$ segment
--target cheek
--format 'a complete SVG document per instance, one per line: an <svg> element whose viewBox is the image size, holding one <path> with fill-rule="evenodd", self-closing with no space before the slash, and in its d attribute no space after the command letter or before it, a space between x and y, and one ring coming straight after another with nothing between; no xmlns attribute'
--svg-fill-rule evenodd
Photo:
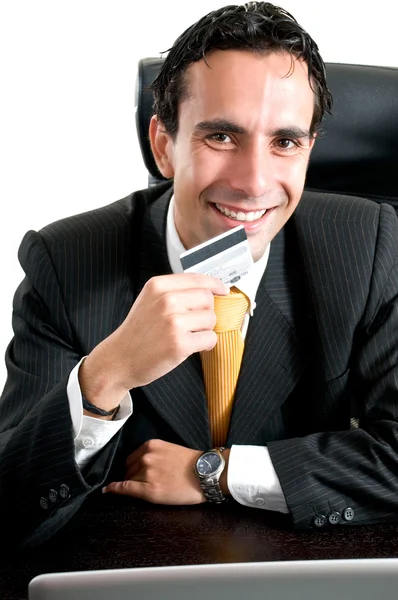
<svg viewBox="0 0 398 600"><path fill-rule="evenodd" d="M197 147L188 149L190 174L192 183L196 189L201 188L202 191L214 183L226 178L231 169L231 158L228 153L216 152L204 144Z"/></svg>
<svg viewBox="0 0 398 600"><path fill-rule="evenodd" d="M293 157L280 160L274 173L277 180L283 185L290 195L294 197L297 195L301 196L305 181L307 167L308 161L303 157Z"/></svg>
<svg viewBox="0 0 398 600"><path fill-rule="evenodd" d="M180 147L178 152L175 156L175 186L184 187L185 188L185 192L197 194L198 189L204 185L210 174L211 170L211 163L207 158L203 152L194 151L189 147L184 148Z"/></svg>

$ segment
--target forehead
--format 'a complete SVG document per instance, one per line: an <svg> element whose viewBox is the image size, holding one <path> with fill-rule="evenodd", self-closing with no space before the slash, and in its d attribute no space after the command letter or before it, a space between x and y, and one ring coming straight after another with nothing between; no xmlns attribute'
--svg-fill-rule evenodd
<svg viewBox="0 0 398 600"><path fill-rule="evenodd" d="M314 108L314 94L309 83L307 64L286 53L270 53L263 55L246 50L218 50L213 52L206 58L190 65L186 74L187 93L180 106L180 124L186 119L200 120L223 117L234 119L249 127L251 122L253 127L266 126L269 121L301 121L301 125L310 125Z"/></svg>

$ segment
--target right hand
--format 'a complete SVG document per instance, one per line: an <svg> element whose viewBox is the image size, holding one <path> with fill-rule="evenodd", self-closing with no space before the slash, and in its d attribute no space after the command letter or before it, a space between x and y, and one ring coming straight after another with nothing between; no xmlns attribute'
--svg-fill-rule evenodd
<svg viewBox="0 0 398 600"><path fill-rule="evenodd" d="M195 352L212 349L216 343L216 335L213 330L216 320L214 309L214 295L228 295L229 289L218 279L204 274L175 274L152 278L147 282L131 308L127 317L120 327L96 347L85 360L80 368L79 375L80 385L85 396L95 405L105 409L115 405L116 399L120 400L128 390L148 384L169 372Z"/></svg>

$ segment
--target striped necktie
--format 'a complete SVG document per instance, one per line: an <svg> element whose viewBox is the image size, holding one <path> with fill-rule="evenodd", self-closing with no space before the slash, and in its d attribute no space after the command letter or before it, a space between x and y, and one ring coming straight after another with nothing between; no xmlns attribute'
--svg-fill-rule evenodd
<svg viewBox="0 0 398 600"><path fill-rule="evenodd" d="M228 296L214 296L214 305L217 321L214 330L217 335L217 344L212 350L201 352L202 367L203 371L213 445L217 447L225 444L229 426L232 409L244 348L244 342L241 332L241 328L249 303L247 296L234 287L232 287Z"/></svg>

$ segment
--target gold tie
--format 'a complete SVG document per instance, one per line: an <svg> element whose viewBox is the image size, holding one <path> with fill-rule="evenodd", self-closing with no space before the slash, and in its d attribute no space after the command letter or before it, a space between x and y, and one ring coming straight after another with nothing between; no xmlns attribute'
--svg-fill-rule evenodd
<svg viewBox="0 0 398 600"><path fill-rule="evenodd" d="M244 342L241 332L241 328L249 303L248 298L236 288L232 287L228 296L214 296L214 305L217 321L214 330L217 335L217 344L212 350L201 352L202 365L207 399L213 446L221 446L225 445L232 409L244 348Z"/></svg>

